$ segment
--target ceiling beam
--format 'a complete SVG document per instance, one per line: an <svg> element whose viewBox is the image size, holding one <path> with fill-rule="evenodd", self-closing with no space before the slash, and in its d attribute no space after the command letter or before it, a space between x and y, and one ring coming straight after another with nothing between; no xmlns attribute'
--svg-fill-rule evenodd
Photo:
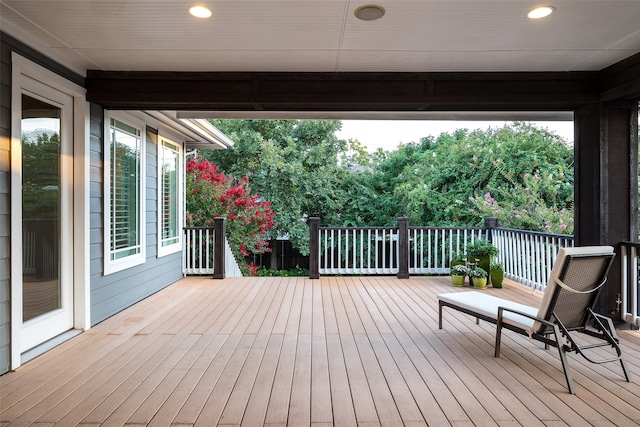
<svg viewBox="0 0 640 427"><path fill-rule="evenodd" d="M640 52L601 71L601 101L628 100L640 98Z"/></svg>
<svg viewBox="0 0 640 427"><path fill-rule="evenodd" d="M522 110L526 111L573 110L581 105L600 101L600 76L598 72L482 73L323 73L171 72L132 72L88 71L86 83L88 100L110 109L147 109L245 111L478 111Z"/></svg>

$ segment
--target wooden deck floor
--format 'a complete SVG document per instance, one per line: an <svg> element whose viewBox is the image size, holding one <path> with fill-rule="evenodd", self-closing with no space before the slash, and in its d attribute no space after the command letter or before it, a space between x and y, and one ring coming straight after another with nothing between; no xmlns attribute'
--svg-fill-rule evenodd
<svg viewBox="0 0 640 427"><path fill-rule="evenodd" d="M493 357L494 326L451 310L445 312L444 330L438 330L436 293L470 290L452 287L448 278L423 277L400 280L389 277L331 277L315 280L296 278L184 279L19 368L0 377L0 425L50 426L189 425L357 426L397 425L420 426L640 426L640 332L620 331L622 343L635 383L626 383L619 364L591 365L579 357L569 356L578 394L568 394L557 353L547 350L523 337L507 331L503 339L503 353L499 359ZM534 305L541 299L519 285L508 284L503 288L483 291Z"/></svg>

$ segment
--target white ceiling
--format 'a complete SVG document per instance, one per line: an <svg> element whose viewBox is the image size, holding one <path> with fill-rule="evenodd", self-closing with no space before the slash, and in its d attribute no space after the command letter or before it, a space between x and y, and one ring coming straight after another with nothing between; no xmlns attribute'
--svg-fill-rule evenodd
<svg viewBox="0 0 640 427"><path fill-rule="evenodd" d="M212 9L213 17L207 20L192 18L186 10L199 1L175 0L0 0L0 14L2 30L40 50L84 76L86 69L125 71L246 71L375 72L528 71L579 71L600 70L640 51L640 0L552 0L546 3L556 7L556 13L539 21L527 20L526 12L540 3L536 0L382 0L373 2L386 8L386 15L378 21L358 21L353 12L367 0L205 0L201 2Z"/></svg>

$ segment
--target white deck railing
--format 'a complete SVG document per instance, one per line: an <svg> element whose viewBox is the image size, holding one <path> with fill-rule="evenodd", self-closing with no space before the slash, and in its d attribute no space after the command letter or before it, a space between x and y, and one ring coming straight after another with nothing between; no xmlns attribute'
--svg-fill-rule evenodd
<svg viewBox="0 0 640 427"><path fill-rule="evenodd" d="M183 251L183 275L206 275L213 274L214 270L214 232L213 228L184 228Z"/></svg>
<svg viewBox="0 0 640 427"><path fill-rule="evenodd" d="M320 244L319 263L319 274L396 274L398 270L398 227L365 227L343 228L327 228L321 227L319 240Z"/></svg>
<svg viewBox="0 0 640 427"><path fill-rule="evenodd" d="M467 246L476 240L486 238L486 231L480 228L452 228L430 227L409 227L409 274L449 274L449 265L452 258L456 255L466 253Z"/></svg>
<svg viewBox="0 0 640 427"><path fill-rule="evenodd" d="M640 244L636 243L622 243L621 246L621 296L620 301L621 317L624 321L640 327L640 280L639 273L640 269L638 248L640 248Z"/></svg>
<svg viewBox="0 0 640 427"><path fill-rule="evenodd" d="M400 259L398 227L364 227L342 228L320 227L320 241L319 274L398 274ZM448 274L450 261L454 255L465 252L467 245L478 239L486 238L486 232L480 228L411 227L409 233L408 270L410 274Z"/></svg>
<svg viewBox="0 0 640 427"><path fill-rule="evenodd" d="M319 227L319 274L396 274L406 262L409 274L448 274L450 262L456 255L466 253L467 246L477 240L488 238L488 231L484 228L454 227L407 227L407 247L403 253L399 245L401 231L399 227ZM504 265L506 277L532 287L532 291L544 289L560 247L573 247L573 236L552 234L500 228L493 228L491 232L492 241L499 251L496 260Z"/></svg>
<svg viewBox="0 0 640 427"><path fill-rule="evenodd" d="M182 269L183 275L212 275L215 271L215 236L213 228L196 227L198 228L184 228L183 251L183 265ZM225 238L225 262L224 275L227 277L242 277L241 271L228 243Z"/></svg>
<svg viewBox="0 0 640 427"><path fill-rule="evenodd" d="M492 243L499 249L496 259L504 265L505 277L532 287L532 291L545 289L546 285L559 250L564 247L574 247L574 236L564 235L559 235L501 228L492 229Z"/></svg>

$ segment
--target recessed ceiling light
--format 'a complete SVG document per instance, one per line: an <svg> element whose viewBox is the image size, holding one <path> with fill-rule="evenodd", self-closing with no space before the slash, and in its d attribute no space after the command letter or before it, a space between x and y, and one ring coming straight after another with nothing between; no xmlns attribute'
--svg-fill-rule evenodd
<svg viewBox="0 0 640 427"><path fill-rule="evenodd" d="M380 18L385 14L385 10L382 6L376 5L365 5L357 8L354 13L357 18L361 20L369 21L376 20Z"/></svg>
<svg viewBox="0 0 640 427"><path fill-rule="evenodd" d="M212 11L207 8L203 6L194 6L189 9L189 13L193 16L199 18L208 18L212 16Z"/></svg>
<svg viewBox="0 0 640 427"><path fill-rule="evenodd" d="M552 6L542 6L534 9L528 12L527 17L531 19L540 19L548 16L554 12L556 9Z"/></svg>

